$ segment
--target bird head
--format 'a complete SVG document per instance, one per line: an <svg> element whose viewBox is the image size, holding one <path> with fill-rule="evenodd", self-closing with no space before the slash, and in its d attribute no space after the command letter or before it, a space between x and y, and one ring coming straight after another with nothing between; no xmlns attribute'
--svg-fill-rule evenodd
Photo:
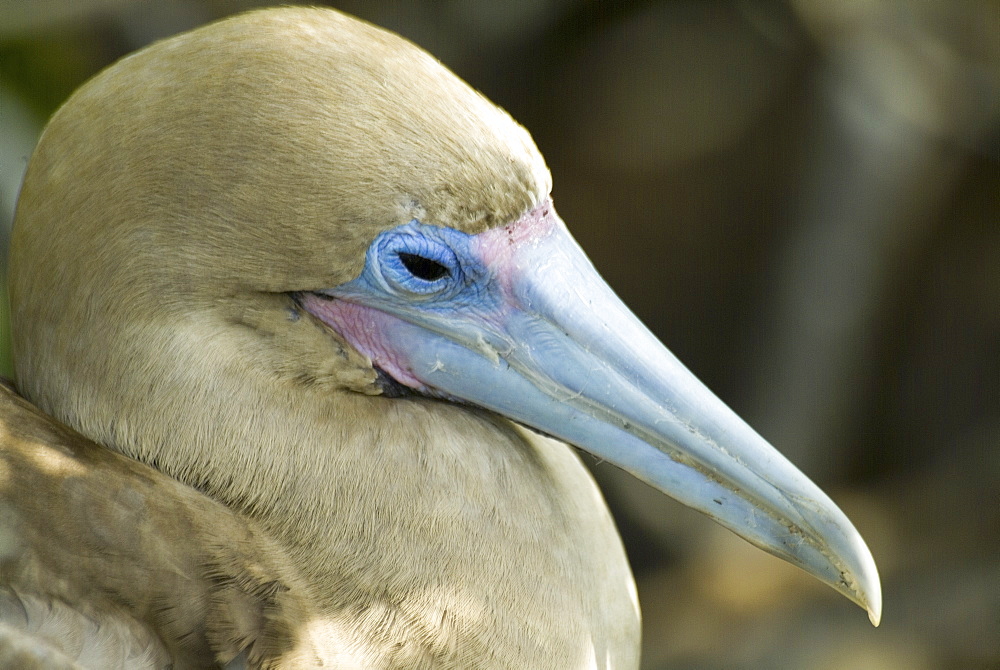
<svg viewBox="0 0 1000 670"><path fill-rule="evenodd" d="M875 563L856 529L829 498L692 375L639 321L605 284L555 212L548 169L526 130L419 48L388 32L326 9L284 9L246 14L156 44L117 63L79 90L52 119L30 164L19 204L12 246L11 292L18 385L31 400L93 438L211 490L214 482L232 474L216 444L251 443L274 420L260 410L265 402L294 406L304 397L417 396L481 407L593 453L719 522L758 546L807 570L880 618L881 598ZM183 460L170 456L175 442L186 443Z"/></svg>

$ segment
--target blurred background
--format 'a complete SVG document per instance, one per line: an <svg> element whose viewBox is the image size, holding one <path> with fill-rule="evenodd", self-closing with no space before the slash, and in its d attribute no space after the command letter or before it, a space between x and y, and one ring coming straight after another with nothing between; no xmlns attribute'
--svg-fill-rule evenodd
<svg viewBox="0 0 1000 670"><path fill-rule="evenodd" d="M695 373L838 501L866 538L881 569L885 602L883 625L873 630L862 612L820 584L611 467L589 460L619 521L635 569L645 619L644 668L930 669L1000 668L1000 29L1000 5L994 0L791 0L767 2L599 2L595 0L541 0L408 2L346 0L334 6L400 33L427 49L529 128L554 172L556 207L606 278L630 306ZM80 83L121 56L154 40L263 3L229 0L0 0L0 218L4 259L21 174L45 119ZM4 313L0 368L11 371Z"/></svg>

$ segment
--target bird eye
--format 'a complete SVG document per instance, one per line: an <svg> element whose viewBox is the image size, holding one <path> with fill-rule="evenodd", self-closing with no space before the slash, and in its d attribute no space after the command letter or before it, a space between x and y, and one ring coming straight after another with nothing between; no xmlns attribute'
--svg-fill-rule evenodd
<svg viewBox="0 0 1000 670"><path fill-rule="evenodd" d="M426 281L435 281L451 274L446 266L438 262L428 258L414 254L401 252L397 255L403 265L413 276Z"/></svg>
<svg viewBox="0 0 1000 670"><path fill-rule="evenodd" d="M464 283L463 268L455 249L444 239L440 229L413 221L397 228L382 233L369 248L367 265L386 289L407 299L437 298L451 291L460 290Z"/></svg>

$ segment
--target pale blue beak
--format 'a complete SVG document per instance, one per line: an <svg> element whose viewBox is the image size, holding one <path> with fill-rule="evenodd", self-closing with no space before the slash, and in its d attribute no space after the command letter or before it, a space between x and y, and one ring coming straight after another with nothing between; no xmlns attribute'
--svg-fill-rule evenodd
<svg viewBox="0 0 1000 670"><path fill-rule="evenodd" d="M620 467L686 505L699 510L757 546L806 570L867 610L875 626L881 615L881 588L875 562L860 535L834 502L713 394L656 339L606 285L548 203L513 224L473 236L451 229L412 222L381 234L370 246L363 272L357 279L336 288L303 295L305 308L339 332L397 382L424 393L462 400L491 410L570 443Z"/></svg>

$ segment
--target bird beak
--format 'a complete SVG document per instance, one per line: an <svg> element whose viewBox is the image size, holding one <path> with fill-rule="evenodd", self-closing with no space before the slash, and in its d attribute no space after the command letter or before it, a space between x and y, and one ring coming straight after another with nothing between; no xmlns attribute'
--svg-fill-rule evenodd
<svg viewBox="0 0 1000 670"><path fill-rule="evenodd" d="M687 370L626 307L602 279L555 213L548 208L508 226L472 236L412 222L413 232L447 241L462 266L463 288L415 299L387 286L371 265L378 262L370 248L366 269L358 279L306 301L306 308L344 335L398 381L428 393L465 400L559 438L616 465L677 500L705 514L757 546L804 569L867 610L873 624L879 625L882 592L875 563L863 539L836 504Z"/></svg>

